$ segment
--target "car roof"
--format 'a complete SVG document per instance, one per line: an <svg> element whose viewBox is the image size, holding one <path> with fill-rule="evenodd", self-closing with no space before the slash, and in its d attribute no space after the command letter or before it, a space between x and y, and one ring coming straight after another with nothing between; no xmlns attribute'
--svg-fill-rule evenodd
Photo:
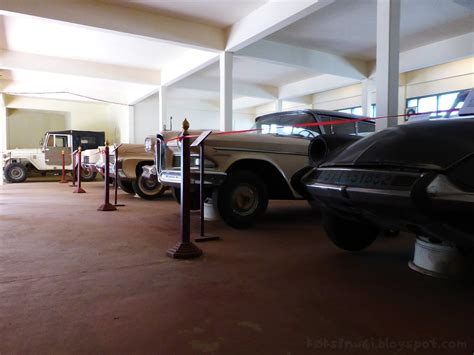
<svg viewBox="0 0 474 355"><path fill-rule="evenodd" d="M331 116L346 119L358 119L366 117L346 113L338 111L327 110L317 109L305 109L303 110L294 110L277 112L263 115L256 117L255 121L257 122L258 120L270 117L276 117L290 114L303 113L309 114L315 116L323 115L324 116Z"/></svg>

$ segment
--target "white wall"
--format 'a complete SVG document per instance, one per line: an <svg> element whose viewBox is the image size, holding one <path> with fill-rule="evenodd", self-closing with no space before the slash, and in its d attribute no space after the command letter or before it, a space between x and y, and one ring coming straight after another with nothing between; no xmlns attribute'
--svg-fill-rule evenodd
<svg viewBox="0 0 474 355"><path fill-rule="evenodd" d="M136 143L144 142L146 136L158 133L160 130L158 119L159 121L159 94L157 93L143 100L135 105L134 110L134 123L135 127L134 132L134 139Z"/></svg>
<svg viewBox="0 0 474 355"><path fill-rule="evenodd" d="M8 109L7 116L7 127L8 133L7 135L8 149L23 148L39 148L40 144L40 140L44 137L45 132L53 130L55 131L69 129L70 123L66 114L54 112L33 110L17 109Z"/></svg>
<svg viewBox="0 0 474 355"><path fill-rule="evenodd" d="M399 98L399 114L403 114L405 110L405 103L407 98L412 97L428 95L451 91L456 91L474 87L474 57L470 57L465 59L405 73L400 75ZM362 84L356 84L341 88L317 93L312 95L311 104L288 104L285 100L283 103L283 110L309 108L335 110L358 106L362 106ZM270 113L275 111L275 103L271 103L255 107L256 115L260 115ZM370 103L376 103L376 93L374 88L369 95L369 99ZM402 117L399 121L403 121Z"/></svg>
<svg viewBox="0 0 474 355"><path fill-rule="evenodd" d="M18 96L9 96L6 106L12 112L31 110L38 112L42 112L46 115L52 113L66 116L65 129L70 129L100 131L104 131L106 136L110 143L127 143L129 139L129 107L126 106L100 103L50 99ZM48 123L47 125L31 130L54 130L57 126ZM15 129L19 135L25 134L26 126L20 126ZM35 132L36 136L40 132ZM19 111L11 110L14 109Z"/></svg>

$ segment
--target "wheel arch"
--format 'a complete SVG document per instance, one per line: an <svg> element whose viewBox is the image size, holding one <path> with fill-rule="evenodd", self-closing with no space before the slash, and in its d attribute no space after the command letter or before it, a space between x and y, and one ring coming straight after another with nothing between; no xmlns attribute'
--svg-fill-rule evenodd
<svg viewBox="0 0 474 355"><path fill-rule="evenodd" d="M226 171L229 174L236 171L248 170L260 176L264 182L268 190L268 195L270 199L290 199L294 198L294 192L292 188L282 172L270 161L262 159L255 159L250 158L246 159L241 159L233 162Z"/></svg>

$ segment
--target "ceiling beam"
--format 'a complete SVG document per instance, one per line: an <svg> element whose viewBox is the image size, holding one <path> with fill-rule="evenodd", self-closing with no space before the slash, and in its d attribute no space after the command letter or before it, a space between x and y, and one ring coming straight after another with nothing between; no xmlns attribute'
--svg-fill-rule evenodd
<svg viewBox="0 0 474 355"><path fill-rule="evenodd" d="M127 8L96 1L82 0L50 0L32 1L0 0L0 12L27 15L54 20L137 36L167 42L199 49L217 51L224 49L225 41L225 35L224 30L213 26L175 18L154 13Z"/></svg>
<svg viewBox="0 0 474 355"><path fill-rule="evenodd" d="M161 84L165 86L171 85L181 80L218 61L219 59L219 54L210 52L194 51L193 52L176 59L171 63L164 65L161 71Z"/></svg>
<svg viewBox="0 0 474 355"><path fill-rule="evenodd" d="M240 56L250 57L262 61L303 69L317 73L321 73L342 76L350 78L362 80L368 76L368 66L367 62L360 60L352 59L321 51L298 47L272 41L262 40L241 50L236 54Z"/></svg>
<svg viewBox="0 0 474 355"><path fill-rule="evenodd" d="M290 1L270 0L231 26L228 30L227 42L225 48L226 51L234 52L239 50L268 36L273 33L280 30L322 8L334 2L334 0L312 0Z"/></svg>
<svg viewBox="0 0 474 355"><path fill-rule="evenodd" d="M325 91L360 83L360 80L353 79L334 75L324 74L284 85L279 88L279 99L289 99L303 96Z"/></svg>
<svg viewBox="0 0 474 355"><path fill-rule="evenodd" d="M241 82L233 80L233 91L236 96L242 96L249 97L272 100L275 100L278 94L278 88L270 86ZM219 78L197 77L189 77L174 85L177 87L195 90L199 90L219 93Z"/></svg>
<svg viewBox="0 0 474 355"><path fill-rule="evenodd" d="M0 50L0 68L10 70L23 70L62 74L84 77L94 78L149 85L160 85L160 71L134 68L114 65L62 58L4 50Z"/></svg>
<svg viewBox="0 0 474 355"><path fill-rule="evenodd" d="M403 73L449 62L462 59L474 55L474 31L466 34L440 41L416 48L400 53L400 72Z"/></svg>

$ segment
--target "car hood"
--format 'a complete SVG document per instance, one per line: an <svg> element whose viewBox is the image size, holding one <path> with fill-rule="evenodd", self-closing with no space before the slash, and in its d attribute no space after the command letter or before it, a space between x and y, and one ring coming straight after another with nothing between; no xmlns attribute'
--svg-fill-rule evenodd
<svg viewBox="0 0 474 355"><path fill-rule="evenodd" d="M38 155L43 153L42 149L40 148L17 148L15 149L11 149L6 151L7 156L8 155L10 155L13 157L19 157L31 155Z"/></svg>
<svg viewBox="0 0 474 355"><path fill-rule="evenodd" d="M248 150L270 152L282 152L286 153L307 155L308 151L309 139L299 138L295 137L279 136L271 134L260 134L247 132L234 134L219 134L219 131L213 131L213 134L206 139L206 147L212 147L216 149L222 149L231 150L234 148L237 150ZM171 139L177 136L180 132L171 132L169 131L164 134L165 141ZM189 132L190 135L197 136L204 131L198 131L194 130ZM174 140L167 143L168 146L175 147L178 141Z"/></svg>
<svg viewBox="0 0 474 355"><path fill-rule="evenodd" d="M352 144L338 154L330 157L320 166L324 167L337 166L389 166L436 170L444 170L466 157L474 153L474 119L446 119L444 120L435 120L411 123L389 128L366 137Z"/></svg>

